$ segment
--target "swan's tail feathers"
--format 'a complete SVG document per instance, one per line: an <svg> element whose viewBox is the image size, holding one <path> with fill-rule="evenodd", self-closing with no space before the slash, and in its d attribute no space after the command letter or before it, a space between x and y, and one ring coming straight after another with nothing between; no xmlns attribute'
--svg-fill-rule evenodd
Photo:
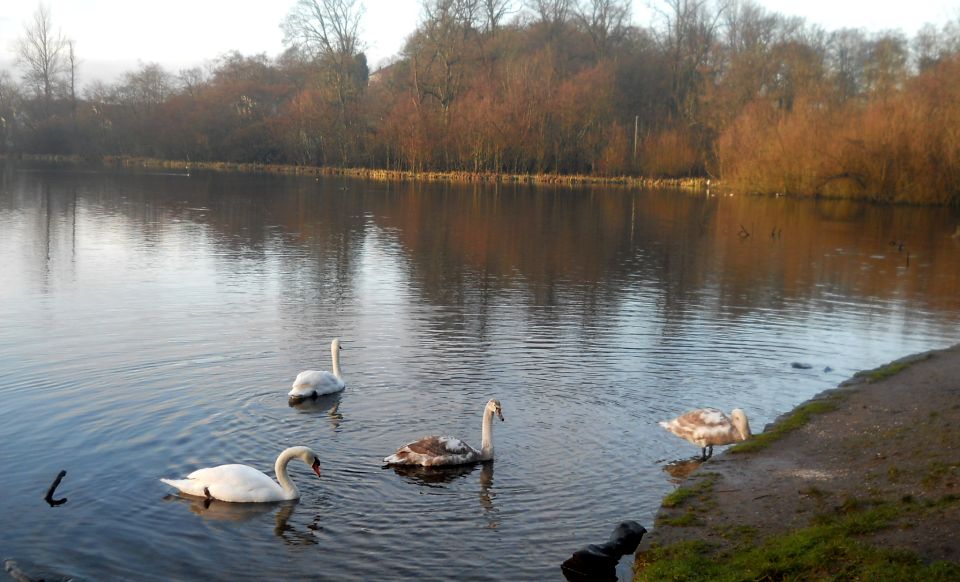
<svg viewBox="0 0 960 582"><path fill-rule="evenodd" d="M202 484L198 486L197 481L190 479L171 479L161 478L160 481L175 488L184 493L199 496L204 496Z"/></svg>
<svg viewBox="0 0 960 582"><path fill-rule="evenodd" d="M294 384L287 397L304 399L312 397L317 395L316 390L306 383Z"/></svg>
<svg viewBox="0 0 960 582"><path fill-rule="evenodd" d="M403 464L407 463L407 452L403 451L391 455L383 459L385 464Z"/></svg>
<svg viewBox="0 0 960 582"><path fill-rule="evenodd" d="M670 430L670 425L668 421L659 421L658 424L662 427L667 430Z"/></svg>

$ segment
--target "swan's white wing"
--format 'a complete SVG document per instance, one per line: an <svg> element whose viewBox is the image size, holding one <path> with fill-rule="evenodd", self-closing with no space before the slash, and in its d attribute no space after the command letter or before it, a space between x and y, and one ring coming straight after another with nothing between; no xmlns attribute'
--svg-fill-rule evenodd
<svg viewBox="0 0 960 582"><path fill-rule="evenodd" d="M344 389L345 384L342 380L332 373L328 371L321 371L307 370L298 374L292 385L292 389L287 395L292 396L307 397L315 395L322 395L337 392Z"/></svg>
<svg viewBox="0 0 960 582"><path fill-rule="evenodd" d="M161 480L188 494L203 497L209 496L220 500L234 502L254 502L275 501L284 499L283 490L274 480L265 474L247 465L231 464L208 468L200 469L189 474L187 478L182 480Z"/></svg>
<svg viewBox="0 0 960 582"><path fill-rule="evenodd" d="M479 459L480 453L461 440L453 437L443 436L428 436L399 448L395 454L385 458L384 461L389 464L449 465L466 463L475 461Z"/></svg>

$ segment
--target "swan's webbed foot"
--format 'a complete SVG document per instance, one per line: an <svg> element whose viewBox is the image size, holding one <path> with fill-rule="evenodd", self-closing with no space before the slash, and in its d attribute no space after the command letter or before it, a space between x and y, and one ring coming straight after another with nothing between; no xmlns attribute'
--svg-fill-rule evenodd
<svg viewBox="0 0 960 582"><path fill-rule="evenodd" d="M713 447L714 446L710 445L702 448L700 460L702 463L712 457L713 451Z"/></svg>
<svg viewBox="0 0 960 582"><path fill-rule="evenodd" d="M204 487L203 491L205 496L207 500L209 500L213 499L213 497L210 492L208 487Z"/></svg>

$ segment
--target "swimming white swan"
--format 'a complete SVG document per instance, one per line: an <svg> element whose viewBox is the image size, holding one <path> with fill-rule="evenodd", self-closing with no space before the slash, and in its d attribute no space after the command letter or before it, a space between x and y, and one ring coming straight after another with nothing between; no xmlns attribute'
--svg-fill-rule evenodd
<svg viewBox="0 0 960 582"><path fill-rule="evenodd" d="M182 492L191 495L230 502L271 502L297 499L301 496L298 488L290 479L287 472L287 464L296 457L309 465L319 478L320 476L319 458L309 447L295 446L286 449L280 453L275 464L275 470L279 484L265 474L247 465L230 464L196 470L183 479L159 479L163 482L176 488Z"/></svg>
<svg viewBox="0 0 960 582"><path fill-rule="evenodd" d="M404 446L397 450L394 454L383 459L386 464L420 465L424 466L455 465L486 461L493 459L494 453L492 437L492 418L495 413L503 421L502 409L499 400L490 400L486 405L483 413L481 450L477 450L457 438L445 436L428 436Z"/></svg>
<svg viewBox="0 0 960 582"><path fill-rule="evenodd" d="M747 418L743 410L739 409L732 410L729 417L719 410L708 408L704 408L691 411L669 421L659 421L660 426L691 443L702 447L701 460L705 461L713 455L713 445L725 445L746 440L751 434Z"/></svg>
<svg viewBox="0 0 960 582"><path fill-rule="evenodd" d="M338 337L331 342L331 349L333 372L308 370L298 374L292 385L292 389L287 395L292 398L302 399L334 393L343 390L345 386L342 376L339 360L339 353L341 349L340 341Z"/></svg>

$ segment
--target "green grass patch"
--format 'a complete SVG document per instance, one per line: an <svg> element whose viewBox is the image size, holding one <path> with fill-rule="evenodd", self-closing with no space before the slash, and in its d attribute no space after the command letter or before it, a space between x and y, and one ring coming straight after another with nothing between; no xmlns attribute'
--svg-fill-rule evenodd
<svg viewBox="0 0 960 582"><path fill-rule="evenodd" d="M895 582L921 580L936 582L960 579L960 565L944 562L927 564L910 552L877 548L862 541L857 537L890 527L901 512L909 511L911 506L851 500L845 503L840 513L827 517L820 523L782 535L772 536L758 546L746 541L731 550L720 552L715 547L700 541L689 541L651 549L640 561L641 569L636 573L635 582L660 580L733 582L763 580L882 580Z"/></svg>
<svg viewBox="0 0 960 582"><path fill-rule="evenodd" d="M692 488L682 487L678 487L678 488L666 496L662 501L662 507L672 508L677 506L687 499L694 496L695 494Z"/></svg>
<svg viewBox="0 0 960 582"><path fill-rule="evenodd" d="M948 477L960 477L960 465L944 463L937 461L932 463L928 466L921 479L921 484L924 488L928 489L938 485L943 480Z"/></svg>
<svg viewBox="0 0 960 582"><path fill-rule="evenodd" d="M837 401L839 397L835 395L827 399L814 400L799 406L785 418L775 424L770 430L753 436L748 440L728 448L729 453L746 453L761 450L780 439L789 432L796 430L808 423L813 414L822 414L836 409L838 405Z"/></svg>
<svg viewBox="0 0 960 582"><path fill-rule="evenodd" d="M695 514L692 510L689 510L678 517L670 518L665 518L661 517L656 520L656 526L690 527L697 524L697 518Z"/></svg>
<svg viewBox="0 0 960 582"><path fill-rule="evenodd" d="M868 370L859 372L854 375L855 378L865 378L869 383L880 381L895 375L908 368L916 363L928 360L934 356L931 352L914 356L911 356L901 360L889 363L872 370Z"/></svg>
<svg viewBox="0 0 960 582"><path fill-rule="evenodd" d="M662 507L671 508L678 506L691 497L699 497L706 493L710 492L717 478L717 473L705 473L698 476L696 483L688 487L681 486L665 497L662 502Z"/></svg>
<svg viewBox="0 0 960 582"><path fill-rule="evenodd" d="M910 366L911 362L893 362L871 371L867 372L867 376L870 382L877 382L893 376L897 374Z"/></svg>
<svg viewBox="0 0 960 582"><path fill-rule="evenodd" d="M710 531L719 537L737 544L752 544L759 534L758 528L747 525L725 525L723 526L711 526Z"/></svg>

